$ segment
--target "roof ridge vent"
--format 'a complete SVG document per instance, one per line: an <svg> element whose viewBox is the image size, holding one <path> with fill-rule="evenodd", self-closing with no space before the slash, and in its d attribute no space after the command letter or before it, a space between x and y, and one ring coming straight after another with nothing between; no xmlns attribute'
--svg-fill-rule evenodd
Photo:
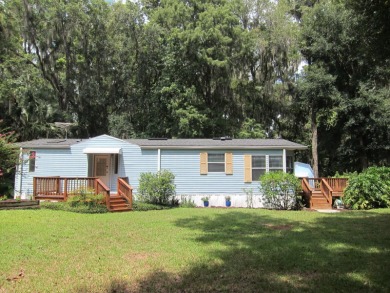
<svg viewBox="0 0 390 293"><path fill-rule="evenodd" d="M160 140L168 140L168 138L148 138L148 140L153 140L151 141Z"/></svg>
<svg viewBox="0 0 390 293"><path fill-rule="evenodd" d="M48 144L53 143L53 144L56 143L60 143L65 142L68 140L66 139L62 139L62 140L48 141L47 142Z"/></svg>
<svg viewBox="0 0 390 293"><path fill-rule="evenodd" d="M218 140L223 141L227 140L231 140L233 139L229 136L224 136L222 137L214 137L213 140Z"/></svg>

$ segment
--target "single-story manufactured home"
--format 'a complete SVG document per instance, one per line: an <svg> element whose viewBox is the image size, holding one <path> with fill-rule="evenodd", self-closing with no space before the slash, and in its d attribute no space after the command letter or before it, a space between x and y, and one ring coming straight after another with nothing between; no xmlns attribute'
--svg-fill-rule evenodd
<svg viewBox="0 0 390 293"><path fill-rule="evenodd" d="M155 172L166 169L172 172L175 176L176 192L178 196L191 196L197 204L201 204L200 198L206 195L215 197L215 205L223 205L224 199L223 194L232 196L233 205L240 206L246 205L242 199L248 190L258 193L258 178L262 173L275 171L294 172L294 151L305 150L306 146L283 139L232 139L223 137L211 139L120 139L107 135L102 135L88 139L41 139L20 143L21 162L15 180L15 196L28 196L32 194L34 177L95 177L100 179L109 189L113 193L117 192L117 179L126 177L136 196L139 177L142 172Z"/></svg>

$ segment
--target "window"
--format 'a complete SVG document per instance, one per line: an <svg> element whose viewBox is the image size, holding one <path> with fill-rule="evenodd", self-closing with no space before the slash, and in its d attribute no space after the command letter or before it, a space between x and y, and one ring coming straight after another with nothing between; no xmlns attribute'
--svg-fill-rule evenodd
<svg viewBox="0 0 390 293"><path fill-rule="evenodd" d="M233 173L233 153L211 153L203 152L201 153L200 154L200 174L203 175L207 175L209 172L214 173L224 173L227 175L232 175Z"/></svg>
<svg viewBox="0 0 390 293"><path fill-rule="evenodd" d="M36 155L36 152L34 151L30 151L29 156L29 172L35 172Z"/></svg>
<svg viewBox="0 0 390 293"><path fill-rule="evenodd" d="M294 169L293 166L293 156L287 156L286 168L286 172L289 173L293 174Z"/></svg>
<svg viewBox="0 0 390 293"><path fill-rule="evenodd" d="M208 157L208 172L225 172L225 155L224 153L220 154L210 154L209 152Z"/></svg>
<svg viewBox="0 0 390 293"><path fill-rule="evenodd" d="M256 155L244 154L244 182L249 183L253 181L259 181L260 176L266 173L266 172L270 172L283 171L284 167L283 156L269 155ZM286 156L286 172L293 173L293 156Z"/></svg>
<svg viewBox="0 0 390 293"><path fill-rule="evenodd" d="M269 172L283 171L283 156L269 156Z"/></svg>
<svg viewBox="0 0 390 293"><path fill-rule="evenodd" d="M265 174L266 170L266 157L264 156L252 156L252 181L258 181L261 175Z"/></svg>

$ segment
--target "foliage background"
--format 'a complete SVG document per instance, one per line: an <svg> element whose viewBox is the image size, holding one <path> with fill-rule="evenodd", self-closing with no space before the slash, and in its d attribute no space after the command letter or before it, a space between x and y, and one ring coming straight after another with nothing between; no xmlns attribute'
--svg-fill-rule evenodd
<svg viewBox="0 0 390 293"><path fill-rule="evenodd" d="M390 158L390 43L390 1L345 0L341 1L287 0L219 0L213 1L145 0L108 3L102 0L60 2L52 0L8 0L0 2L0 119L4 119L4 126L17 131L17 141L23 141L43 137L64 137L66 132L53 124L58 121L73 123L66 134L70 137L86 138L106 133L122 138L137 137L178 137L182 138L228 136L236 138L282 137L314 147L312 152L301 152L298 159L310 163L319 169L320 175L332 175L336 172L360 171L372 165L388 165ZM307 68L299 71L298 67L305 64Z"/></svg>

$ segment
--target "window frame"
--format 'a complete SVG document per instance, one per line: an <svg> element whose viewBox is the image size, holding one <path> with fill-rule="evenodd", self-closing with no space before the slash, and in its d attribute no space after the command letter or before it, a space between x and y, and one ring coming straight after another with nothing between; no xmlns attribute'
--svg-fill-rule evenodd
<svg viewBox="0 0 390 293"><path fill-rule="evenodd" d="M286 173L294 174L294 157L292 155L288 155L287 157L286 155ZM289 163L291 163L290 165L289 167Z"/></svg>
<svg viewBox="0 0 390 293"><path fill-rule="evenodd" d="M251 155L251 174L252 182L254 181L258 182L261 175L267 173L267 156L265 155ZM264 159L264 167L254 167L254 166L253 162L255 157L263 157ZM259 175L255 180L253 174L253 170L264 170L264 173Z"/></svg>
<svg viewBox="0 0 390 293"><path fill-rule="evenodd" d="M268 172L276 172L280 171L284 172L283 161L283 155L269 155L268 160L269 160L268 165ZM271 159L273 157L280 158L281 160L281 166L275 167L271 167L271 163L270 165Z"/></svg>
<svg viewBox="0 0 390 293"><path fill-rule="evenodd" d="M226 173L226 157L225 153L209 153L208 151L207 156L207 165L208 173ZM210 162L210 156L212 156L215 155L223 156L223 161ZM210 164L219 165L223 165L223 170L219 171L211 171Z"/></svg>
<svg viewBox="0 0 390 293"><path fill-rule="evenodd" d="M36 151L29 151L29 157L28 162L29 160L29 165L28 169L29 173L31 173L35 172L36 168Z"/></svg>

